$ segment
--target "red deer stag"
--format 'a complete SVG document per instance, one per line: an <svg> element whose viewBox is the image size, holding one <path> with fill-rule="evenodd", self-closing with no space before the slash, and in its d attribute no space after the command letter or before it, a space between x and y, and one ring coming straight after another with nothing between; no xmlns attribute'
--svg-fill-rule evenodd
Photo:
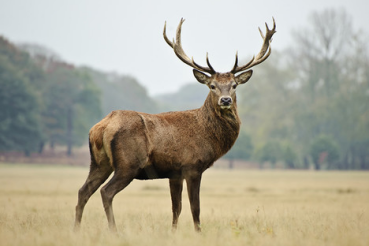
<svg viewBox="0 0 369 246"><path fill-rule="evenodd" d="M247 82L253 74L250 68L261 63L267 59L271 52L270 44L277 29L273 18L273 27L270 31L267 24L265 37L259 28L263 41L262 47L258 55L245 65L239 67L237 53L233 69L228 73L217 73L210 64L208 57L206 58L207 66L201 66L187 56L182 48L181 41L181 28L184 21L182 18L176 32L176 39L171 42L166 35L166 25L164 25L163 37L181 61L192 67L195 78L201 83L207 85L210 91L202 107L197 109L179 112L169 112L155 115L130 111L113 111L98 123L90 129L89 138L91 160L90 171L86 181L78 193L78 203L76 207L75 228L79 228L84 208L90 197L110 175L114 170L114 175L110 180L101 190L101 196L110 229L116 232L116 225L113 213L112 202L115 195L126 187L134 179L149 179L168 178L169 182L173 213L172 228L176 228L182 205L182 196L183 180L186 180L189 199L195 230L200 232L200 207L199 192L202 173L229 150L235 142L238 136L241 123L237 112L236 95L236 87Z"/></svg>

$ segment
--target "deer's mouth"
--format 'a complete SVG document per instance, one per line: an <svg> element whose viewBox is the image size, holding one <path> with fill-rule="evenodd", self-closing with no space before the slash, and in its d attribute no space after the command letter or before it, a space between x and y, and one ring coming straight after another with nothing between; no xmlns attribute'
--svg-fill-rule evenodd
<svg viewBox="0 0 369 246"><path fill-rule="evenodd" d="M220 105L220 108L223 109L230 109L232 105L231 103L224 103Z"/></svg>
<svg viewBox="0 0 369 246"><path fill-rule="evenodd" d="M231 97L227 96L224 96L220 98L218 102L218 104L221 108L222 109L227 109L231 108L233 101Z"/></svg>

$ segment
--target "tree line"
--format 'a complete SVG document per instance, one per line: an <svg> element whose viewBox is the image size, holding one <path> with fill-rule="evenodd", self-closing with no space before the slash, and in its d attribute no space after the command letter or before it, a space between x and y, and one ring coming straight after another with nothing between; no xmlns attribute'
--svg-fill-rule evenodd
<svg viewBox="0 0 369 246"><path fill-rule="evenodd" d="M353 29L350 18L344 10L328 9L321 12L312 13L309 20L309 25L293 32L293 42L288 50L281 52L274 52L269 59L256 72L252 81L239 92L241 116L244 122L243 129L251 138L254 146L251 158L259 161L260 165L267 163L273 166L280 161L287 168L342 169L369 169L369 55L365 33Z"/></svg>
<svg viewBox="0 0 369 246"><path fill-rule="evenodd" d="M128 109L157 112L155 104L147 95L146 91L134 78L101 72L90 68L82 67L76 67L63 61L52 52L40 46L34 45L23 45L17 46L10 42L5 37L0 37L0 152L15 151L23 152L28 155L33 152L42 153L47 143L52 149L57 145L67 146L67 154L71 156L73 148L87 143L89 129L110 111L117 109Z"/></svg>
<svg viewBox="0 0 369 246"><path fill-rule="evenodd" d="M238 90L239 113L242 120L241 133L234 147L225 157L230 160L240 159L257 161L260 166L308 169L369 169L369 52L366 44L368 38L364 32L353 29L350 18L344 10L329 9L312 13L307 26L294 31L291 44L286 51L274 51L271 57L258 68L255 72L252 80ZM206 90L200 85L189 85L180 90L179 94L163 95L157 98L150 98L145 89L132 77L102 72L88 67L76 67L63 61L50 51L38 46L17 46L0 36L0 152L8 151L42 152L45 145L68 145L68 154L72 153L73 147L86 143L90 127L111 111L117 109L128 109L151 113L199 107L206 96Z"/></svg>

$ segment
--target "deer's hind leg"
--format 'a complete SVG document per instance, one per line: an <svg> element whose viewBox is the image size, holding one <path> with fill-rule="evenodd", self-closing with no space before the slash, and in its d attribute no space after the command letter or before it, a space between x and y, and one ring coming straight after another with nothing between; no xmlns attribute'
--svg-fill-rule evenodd
<svg viewBox="0 0 369 246"><path fill-rule="evenodd" d="M114 174L110 181L104 186L100 190L103 204L109 225L109 228L113 231L117 231L113 210L112 203L114 196L119 192L129 185L133 179L137 177L140 169L147 161L146 154L145 150L140 149L137 145L137 139L129 140L131 139L126 139L126 143L124 145L121 140L119 145L114 145L114 141L113 143L114 149L112 150L113 164L115 168Z"/></svg>
<svg viewBox="0 0 369 246"><path fill-rule="evenodd" d="M136 178L140 170L149 164L148 146L149 146L145 130L144 119L135 112L125 112L125 118L120 123L123 127L115 133L110 143L111 162L115 169L114 174L110 181L100 189L102 201L110 228L113 231L117 231L112 204L113 199L115 195L129 185L134 178Z"/></svg>
<svg viewBox="0 0 369 246"><path fill-rule="evenodd" d="M76 232L79 229L81 221L84 208L89 199L96 190L103 184L113 171L112 167L109 165L100 166L95 163L92 158L91 162L90 171L88 176L83 186L79 189L78 196L78 203L76 207L75 223L74 228Z"/></svg>
<svg viewBox="0 0 369 246"><path fill-rule="evenodd" d="M117 230L113 211L112 202L115 195L122 190L131 183L131 182L135 177L137 174L137 172L131 173L131 172L127 174L124 170L117 169L119 170L115 170L115 172L111 180L100 190L103 204L104 208L107 218L110 230L116 232Z"/></svg>

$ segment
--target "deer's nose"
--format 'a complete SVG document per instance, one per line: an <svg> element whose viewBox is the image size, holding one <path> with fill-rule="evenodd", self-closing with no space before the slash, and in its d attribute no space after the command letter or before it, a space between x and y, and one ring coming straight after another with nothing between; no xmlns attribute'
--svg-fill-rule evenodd
<svg viewBox="0 0 369 246"><path fill-rule="evenodd" d="M230 97L222 97L220 101L223 106L228 106L232 104L232 98Z"/></svg>

